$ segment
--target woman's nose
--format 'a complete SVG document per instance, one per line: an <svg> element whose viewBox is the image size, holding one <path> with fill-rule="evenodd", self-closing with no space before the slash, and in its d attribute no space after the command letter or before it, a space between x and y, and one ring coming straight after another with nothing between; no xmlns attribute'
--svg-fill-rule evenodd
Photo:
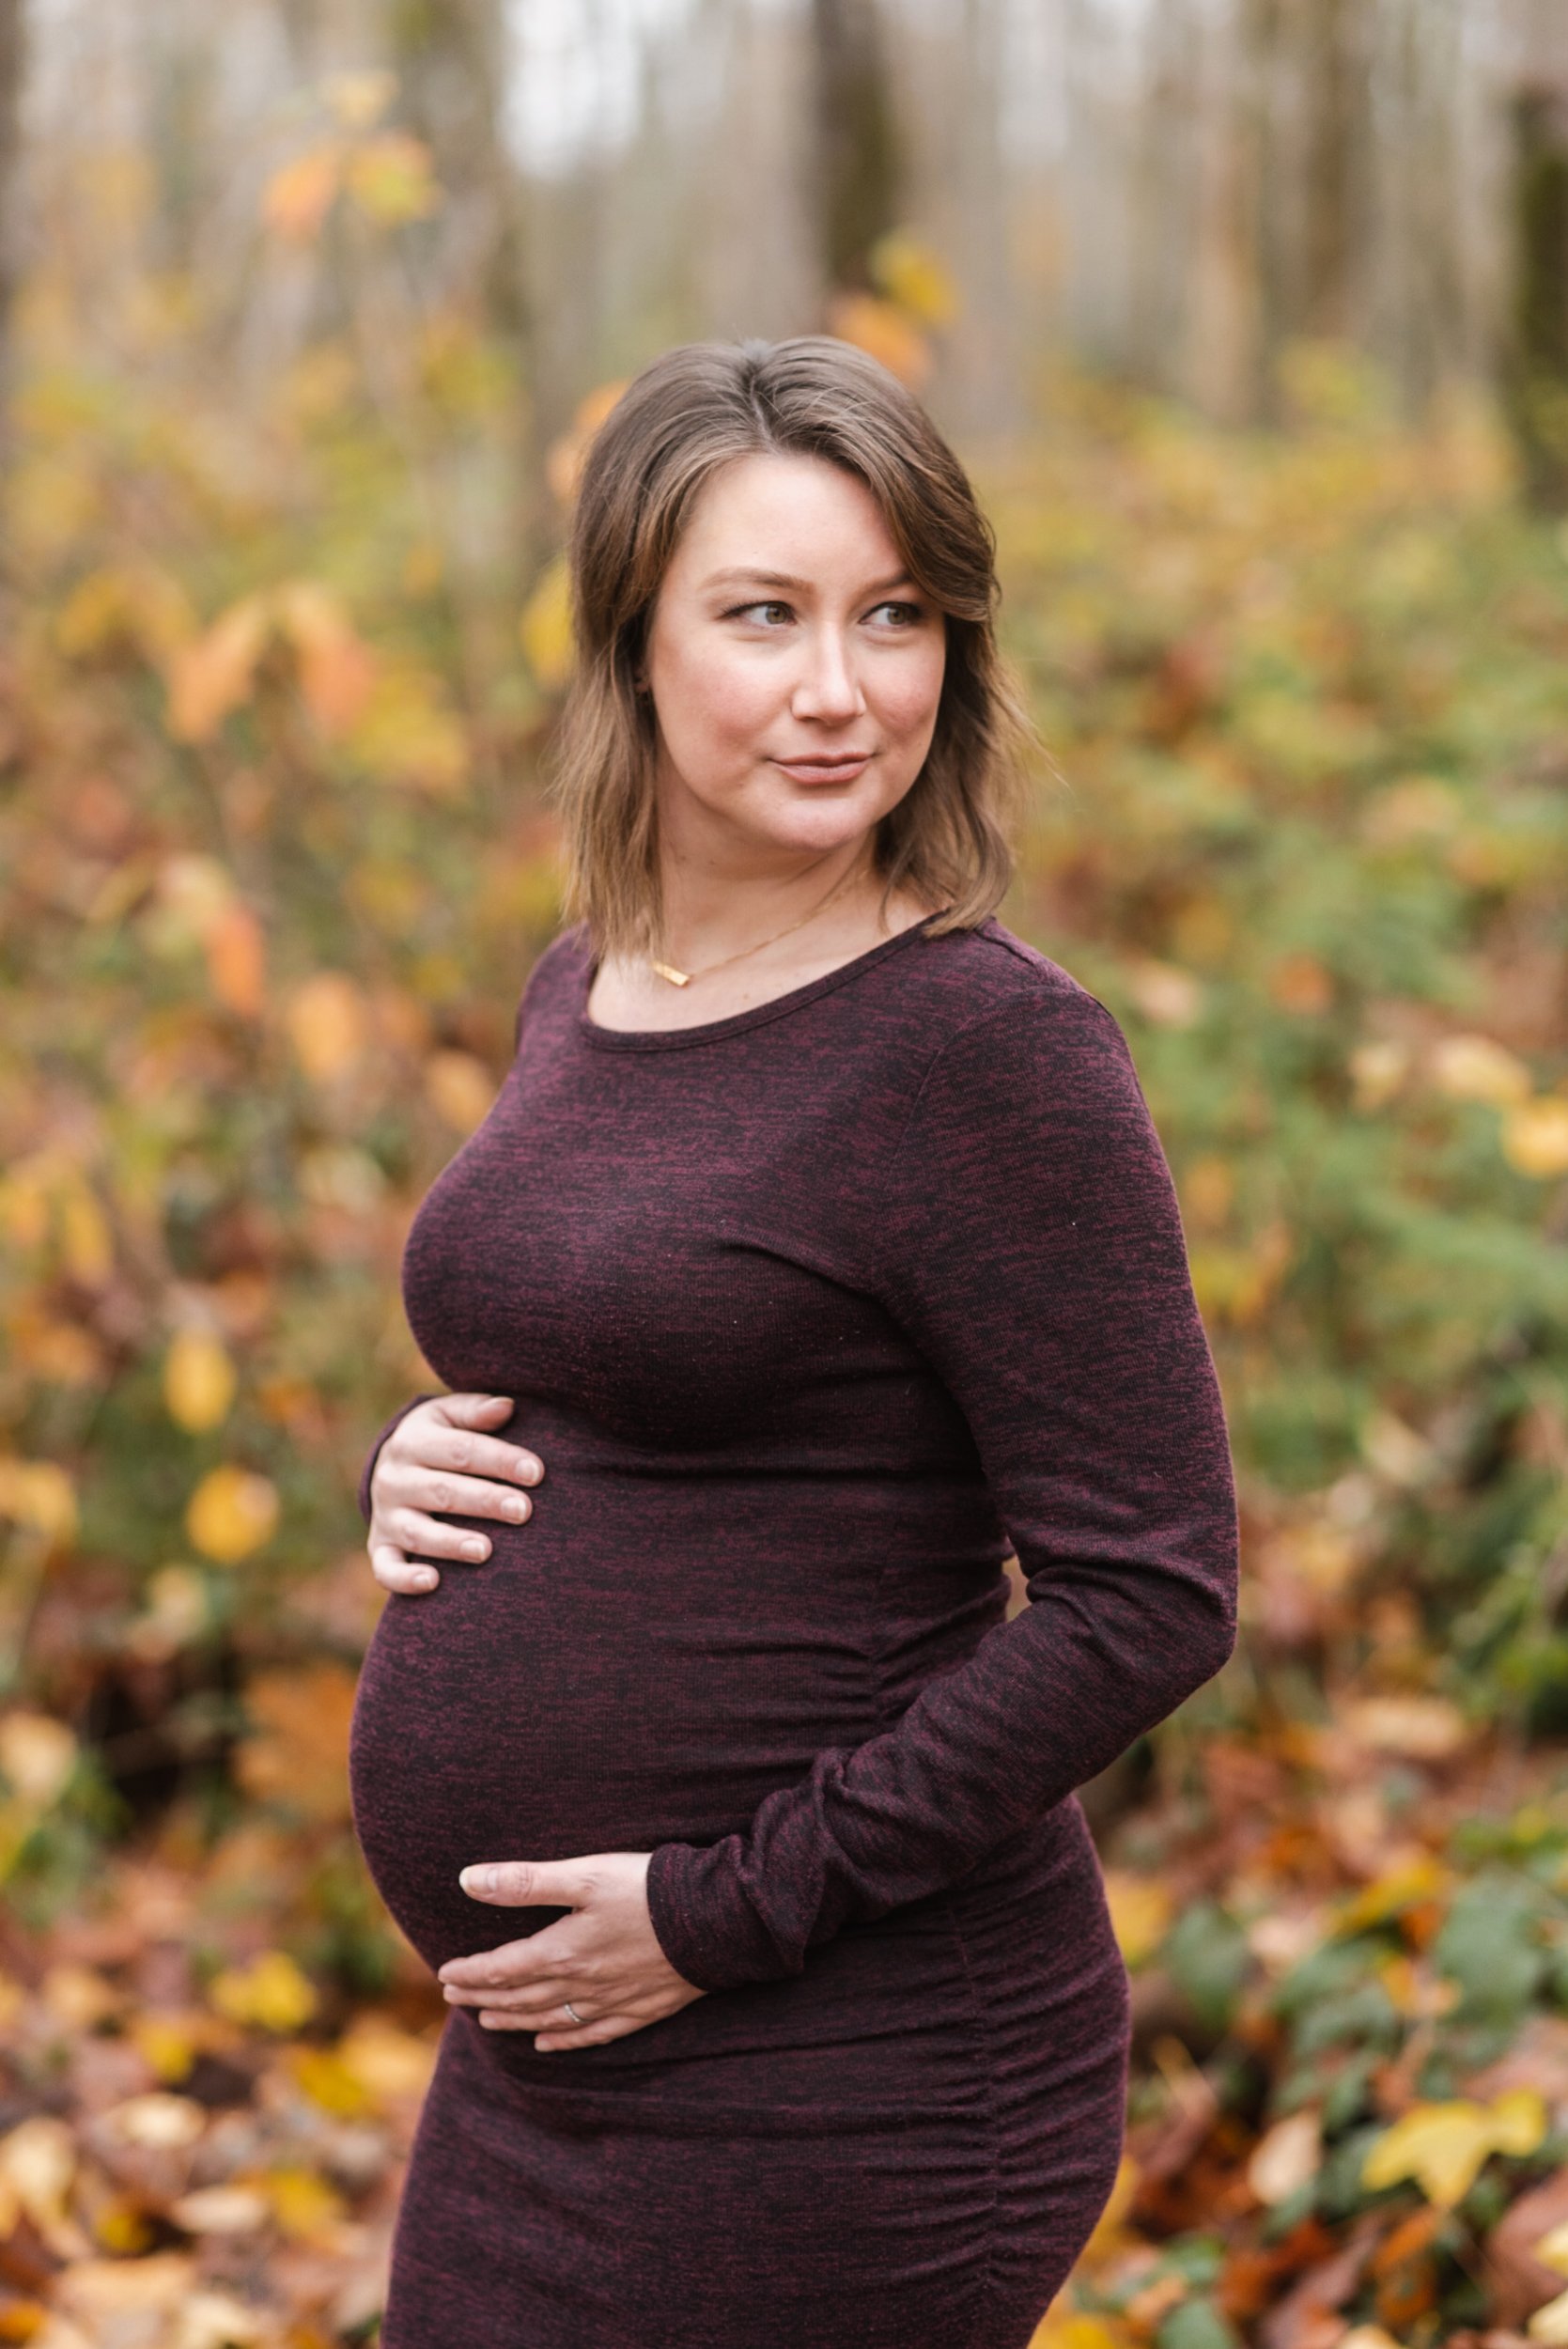
<svg viewBox="0 0 1568 2349"><path fill-rule="evenodd" d="M796 686L791 702L795 715L841 720L858 716L865 708L864 696L841 635L836 630L826 628L812 632L807 641L804 670Z"/></svg>

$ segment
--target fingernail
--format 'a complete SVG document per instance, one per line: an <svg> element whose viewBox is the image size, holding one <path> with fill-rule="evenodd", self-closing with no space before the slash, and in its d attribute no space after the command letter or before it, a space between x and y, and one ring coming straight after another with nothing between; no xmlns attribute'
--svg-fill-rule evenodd
<svg viewBox="0 0 1568 2349"><path fill-rule="evenodd" d="M520 1481L530 1484L537 1482L542 1471L540 1464L532 1458L524 1458L518 1463L516 1473Z"/></svg>
<svg viewBox="0 0 1568 2349"><path fill-rule="evenodd" d="M489 1892L497 1889L498 1872L493 1866L476 1865L463 1869L460 1873L458 1881L461 1888L467 1892Z"/></svg>
<svg viewBox="0 0 1568 2349"><path fill-rule="evenodd" d="M526 1496L520 1495L506 1496L504 1505L505 1513L509 1519L521 1522L530 1515L530 1503Z"/></svg>
<svg viewBox="0 0 1568 2349"><path fill-rule="evenodd" d="M433 1571L425 1570L412 1574L410 1579L413 1588L423 1590L434 1587L437 1581L437 1577Z"/></svg>
<svg viewBox="0 0 1568 2349"><path fill-rule="evenodd" d="M465 1558L474 1561L483 1561L488 1554L488 1544L480 1537L470 1537L462 1543L461 1553Z"/></svg>

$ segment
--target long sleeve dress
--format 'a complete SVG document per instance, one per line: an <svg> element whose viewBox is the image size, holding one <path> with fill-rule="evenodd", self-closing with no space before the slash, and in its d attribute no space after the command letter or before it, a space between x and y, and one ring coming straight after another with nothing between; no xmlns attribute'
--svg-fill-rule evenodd
<svg viewBox="0 0 1568 2349"><path fill-rule="evenodd" d="M515 1397L505 1430L546 1463L527 1524L454 1517L492 1540L485 1564L446 1563L435 1594L388 1599L363 1668L349 1750L356 1828L391 1913L431 1967L552 1923L560 1907L496 1911L458 1886L468 1861L648 1850L651 1922L675 1968L710 1996L610 2045L554 2052L450 2013L400 2208L382 2349L1023 2349L1105 2204L1122 2145L1127 1990L1077 1789L1216 1672L1234 1644L1236 1520L1221 1401L1190 1286L1172 1185L1120 1030L1093 996L995 920L939 937L922 923L769 1003L675 1033L610 1032L586 1015L593 957L582 929L566 930L534 968L519 1011L515 1058L489 1116L435 1180L409 1230L401 1283L411 1330L445 1387ZM1005 1621L1007 1551L1019 1559L1031 1604Z"/></svg>

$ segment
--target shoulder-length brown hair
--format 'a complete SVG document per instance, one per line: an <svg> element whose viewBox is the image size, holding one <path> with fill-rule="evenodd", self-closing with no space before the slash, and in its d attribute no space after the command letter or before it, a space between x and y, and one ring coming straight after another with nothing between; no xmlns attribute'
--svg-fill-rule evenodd
<svg viewBox="0 0 1568 2349"><path fill-rule="evenodd" d="M935 730L925 761L908 793L878 823L873 851L887 892L901 887L942 910L934 930L974 926L996 908L1012 876L1008 832L1021 784L1023 745L1033 734L995 640L995 537L961 465L915 397L870 354L832 336L802 335L781 341L696 342L670 349L634 378L591 441L580 476L568 553L577 664L551 760L551 795L564 816L567 913L583 919L599 957L663 949L654 781L657 735L652 700L636 686L656 594L700 490L721 466L750 453L809 454L843 467L871 490L912 579L945 614L947 661Z"/></svg>

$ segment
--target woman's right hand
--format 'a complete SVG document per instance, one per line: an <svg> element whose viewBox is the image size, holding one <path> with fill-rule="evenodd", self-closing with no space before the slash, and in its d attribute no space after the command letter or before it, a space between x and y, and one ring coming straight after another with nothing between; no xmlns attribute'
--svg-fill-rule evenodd
<svg viewBox="0 0 1568 2349"><path fill-rule="evenodd" d="M428 1400L408 1412L383 1441L370 1480L371 1515L367 1544L374 1577L386 1590L402 1595L424 1595L437 1588L441 1578L431 1559L478 1563L490 1555L490 1540L470 1529L442 1522L433 1512L494 1518L515 1525L530 1517L533 1505L524 1487L538 1483L545 1470L536 1455L485 1431L511 1417L515 1405L510 1397L455 1392Z"/></svg>

